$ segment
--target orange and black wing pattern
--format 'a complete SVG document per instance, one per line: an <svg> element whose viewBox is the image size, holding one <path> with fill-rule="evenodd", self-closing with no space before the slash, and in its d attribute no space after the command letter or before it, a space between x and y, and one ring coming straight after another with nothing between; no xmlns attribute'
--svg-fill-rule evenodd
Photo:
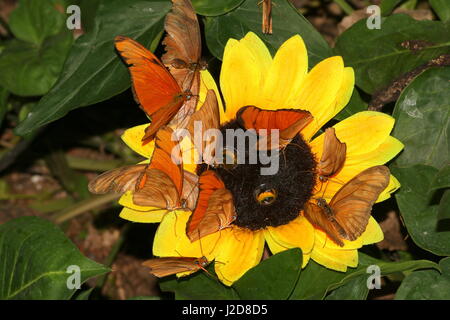
<svg viewBox="0 0 450 320"><path fill-rule="evenodd" d="M144 145L153 139L157 131L163 126L169 123L179 110L187 98L175 79L160 60L155 55L140 44L129 38L118 35L115 39L115 44L116 48L129 68L131 76L133 90L136 100L144 111L151 119L151 124L146 129L145 135L142 140Z"/></svg>
<svg viewBox="0 0 450 320"><path fill-rule="evenodd" d="M278 148L283 148L304 128L314 119L308 111L288 109L274 110L264 110L254 106L245 106L238 111L237 118L241 126L242 126L246 129L254 129L261 137L258 143L258 149L260 150L276 148L272 144L270 136L271 130L279 130L279 139ZM265 134L264 133L263 129L266 129Z"/></svg>
<svg viewBox="0 0 450 320"><path fill-rule="evenodd" d="M189 239L193 242L205 236L216 232L227 227L235 220L236 216L233 199L231 192L225 188L225 186L221 180L214 171L209 170L201 173L199 180L199 195L197 205L188 222L186 232Z"/></svg>

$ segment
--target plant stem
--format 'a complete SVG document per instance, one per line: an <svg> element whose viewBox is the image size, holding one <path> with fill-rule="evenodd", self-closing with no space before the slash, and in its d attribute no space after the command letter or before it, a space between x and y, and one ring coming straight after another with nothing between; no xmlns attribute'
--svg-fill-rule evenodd
<svg viewBox="0 0 450 320"><path fill-rule="evenodd" d="M96 196L80 202L62 211L55 214L52 219L56 224L60 224L83 213L96 208L103 205L116 200L121 196L117 194L105 194L107 195Z"/></svg>
<svg viewBox="0 0 450 320"><path fill-rule="evenodd" d="M344 12L348 15L352 14L354 10L345 0L334 0L334 2L340 6Z"/></svg>

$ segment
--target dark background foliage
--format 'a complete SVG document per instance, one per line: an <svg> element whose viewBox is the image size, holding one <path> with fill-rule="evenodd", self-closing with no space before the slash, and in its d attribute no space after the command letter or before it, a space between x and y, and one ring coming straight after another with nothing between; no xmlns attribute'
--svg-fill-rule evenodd
<svg viewBox="0 0 450 320"><path fill-rule="evenodd" d="M161 55L164 18L171 6L170 0L1 0L0 5L0 262L0 295L0 299L125 299L135 297L155 299L450 299L450 173L449 169L450 57L450 0L273 0L273 35L261 33L261 7L258 0L193 0L204 36L203 51L213 75L217 78L224 47L228 38L240 38L250 31L257 33L273 54L284 41L296 33L302 36L308 48L310 68L322 59L334 55L342 55L346 65L355 68L356 88L349 104L329 125L362 110L376 110L390 114L397 119L393 135L405 143L405 149L389 166L403 186L394 197L374 207L373 214L385 233L385 241L361 249L359 266L344 273L329 270L311 261L305 269L298 270L302 252L297 248L272 256L250 271L230 288L224 286L214 278L213 268L209 268L211 275L201 272L184 279L168 278L158 283L141 265L142 261L152 257L151 248L156 225L127 223L118 217L119 210L115 196L92 196L87 190L87 182L98 173L142 160L121 142L120 135L124 129L147 122L146 118L133 100L128 72L114 50L113 39L116 35L130 36ZM81 266L83 289L75 292L66 288L66 263ZM382 273L382 290L369 290L366 285L368 265L378 264ZM68 30L66 7L74 4L81 8L82 29ZM381 29L368 30L366 7L373 4L381 6Z"/></svg>

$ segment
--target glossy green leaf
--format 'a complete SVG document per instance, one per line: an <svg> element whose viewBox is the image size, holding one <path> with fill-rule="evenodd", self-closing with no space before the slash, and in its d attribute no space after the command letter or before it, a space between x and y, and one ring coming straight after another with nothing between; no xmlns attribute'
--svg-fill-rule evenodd
<svg viewBox="0 0 450 320"><path fill-rule="evenodd" d="M445 21L449 21L450 19L450 1L446 0L429 0L429 3L440 19L440 20Z"/></svg>
<svg viewBox="0 0 450 320"><path fill-rule="evenodd" d="M204 16L216 16L224 14L238 7L244 0L223 0L219 1L215 0L192 0L192 3L197 13Z"/></svg>
<svg viewBox="0 0 450 320"><path fill-rule="evenodd" d="M356 268L349 268L347 272L340 272L329 269L313 261L309 261L305 269L303 269L299 279L290 299L297 300L319 300L324 298L327 293L338 288L359 277L365 277L367 283L368 277L373 274L367 271L367 267L371 265L377 265L380 269L381 275L388 275L396 272L416 270L417 269L438 268L436 263L425 260L416 260L397 262L388 262L376 259L359 252L359 266Z"/></svg>
<svg viewBox="0 0 450 320"><path fill-rule="evenodd" d="M240 298L244 300L282 300L287 299L291 293L301 272L302 258L302 251L298 248L294 248L274 255L268 259L261 262L256 266L245 273L238 281L233 284L233 288L235 288Z"/></svg>
<svg viewBox="0 0 450 320"><path fill-rule="evenodd" d="M450 124L450 67L443 68L434 68L426 71L415 79L402 93L396 104L393 115L396 119L396 124L393 133L393 135L405 144L405 148L401 155L396 159L395 164L400 167L408 167L417 164L421 164L433 166L439 169L448 164L450 149Z"/></svg>
<svg viewBox="0 0 450 320"><path fill-rule="evenodd" d="M89 300L90 295L95 288L92 288L85 290L77 294L74 299L77 300Z"/></svg>
<svg viewBox="0 0 450 320"><path fill-rule="evenodd" d="M331 292L324 300L365 300L370 290L367 285L367 275L361 275L349 281L342 286Z"/></svg>
<svg viewBox="0 0 450 320"><path fill-rule="evenodd" d="M435 189L447 188L450 187L450 165L447 165L441 169L436 175L432 184L432 188Z"/></svg>
<svg viewBox="0 0 450 320"><path fill-rule="evenodd" d="M437 169L429 166L421 165L417 165L406 168L399 168L395 166L391 166L391 170L401 183L401 187L395 196L402 216L409 234L415 243L420 247L437 255L450 255L450 228L439 223L438 218L438 212L439 204L433 197L437 195L432 189L432 183L438 171Z"/></svg>
<svg viewBox="0 0 450 320"><path fill-rule="evenodd" d="M302 36L308 50L309 60L309 66L311 67L321 60L331 55L331 50L326 42L314 27L292 6L288 0L273 0L273 9L272 13L273 21L273 34L267 35L262 33L261 19L262 10L258 5L257 1L250 0L246 0L240 7L224 15L216 17L207 17L205 25L206 40L209 49L217 58L222 59L224 48L229 38L240 39L244 37L249 31L256 33L266 44L273 55L283 42L287 40L294 35L299 34Z"/></svg>
<svg viewBox="0 0 450 320"><path fill-rule="evenodd" d="M61 0L48 0L44 1L40 0L20 0L17 7L12 13L9 22L9 26L14 35L19 39L28 42L39 45L43 42L45 38L58 34L65 25L66 16L65 15L65 1Z"/></svg>
<svg viewBox="0 0 450 320"><path fill-rule="evenodd" d="M89 278L106 273L109 269L83 256L73 243L68 239L60 229L46 220L35 217L22 217L10 221L0 226L0 276L0 299L69 299L77 289L68 289L67 283L72 284L70 276L75 276L73 272L67 272L69 266L78 266L80 270L80 283L84 282Z"/></svg>
<svg viewBox="0 0 450 320"><path fill-rule="evenodd" d="M367 109L368 104L363 100L362 99L357 89L358 88L354 88L351 98L349 102L341 112L337 114L334 118L336 120L340 121L344 119L349 117L354 114L362 111L366 111Z"/></svg>
<svg viewBox="0 0 450 320"><path fill-rule="evenodd" d="M438 214L438 220L446 220L450 219L450 189L446 189L443 194L439 203Z"/></svg>
<svg viewBox="0 0 450 320"><path fill-rule="evenodd" d="M441 273L434 270L426 270L413 272L404 279L397 292L395 298L397 300L450 300L450 256L441 260L439 264L441 268Z"/></svg>
<svg viewBox="0 0 450 320"><path fill-rule="evenodd" d="M394 10L396 6L402 2L404 0L382 0L381 4L380 5L381 14L384 16L388 15Z"/></svg>
<svg viewBox="0 0 450 320"><path fill-rule="evenodd" d="M171 2L164 0L157 1L145 0L101 0L95 20L95 26L91 31L78 38L73 45L58 81L51 91L41 99L27 119L16 128L16 133L22 135L34 130L39 127L62 117L73 109L93 104L107 99L127 89L131 84L128 70L115 51L113 39L117 35L129 36L151 49L155 48L162 34L164 18L171 6Z"/></svg>
<svg viewBox="0 0 450 320"><path fill-rule="evenodd" d="M234 289L224 285L219 281L214 273L212 266L208 268L209 275L202 271L190 276L178 278L173 277L169 278L165 278L160 281L160 287L162 291L175 292L175 299L180 300L230 300L239 299Z"/></svg>
<svg viewBox="0 0 450 320"><path fill-rule="evenodd" d="M381 19L381 29L368 30L365 19L361 20L348 29L338 38L335 49L336 54L343 56L346 65L353 67L355 71L356 84L366 92L372 94L377 90L389 85L392 81L402 75L450 50L450 25L437 21L418 21L406 15L398 14ZM411 39L424 47L420 50L411 50L401 44Z"/></svg>
<svg viewBox="0 0 450 320"><path fill-rule="evenodd" d="M18 40L14 40L10 41L0 56L0 85L4 87L14 94L21 96L38 96L47 93L57 80L73 40L72 34L68 31L64 30L60 34L46 38L39 46L35 44Z"/></svg>

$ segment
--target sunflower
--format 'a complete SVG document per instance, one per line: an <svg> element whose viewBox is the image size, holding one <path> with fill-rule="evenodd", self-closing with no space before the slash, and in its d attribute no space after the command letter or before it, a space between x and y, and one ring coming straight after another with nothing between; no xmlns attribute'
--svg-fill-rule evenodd
<svg viewBox="0 0 450 320"><path fill-rule="evenodd" d="M329 202L342 186L365 169L386 163L402 150L404 144L389 135L395 122L393 118L383 113L369 111L357 113L333 126L336 136L347 148L344 166L333 178L328 180L325 187L312 172L323 151L324 134L319 130L345 107L351 97L354 86L354 73L352 68L344 67L343 59L338 56L327 58L316 65L308 73L308 57L305 45L301 37L297 35L284 42L273 58L264 43L251 31L241 40L230 39L226 44L220 78L220 87L226 108L219 100L221 129L236 127L236 114L242 107L250 105L267 110L293 109L309 111L313 119L284 150L284 157L278 173L267 181L277 193L276 204L269 209L260 207L257 202L247 199L261 187L261 177L248 175L244 166L239 164L230 170L220 172L226 187L233 195L237 218L232 227L223 229L191 243L186 234L186 228L191 212L180 210L170 212L156 208L138 206L133 203L131 192L124 194L118 202L124 207L119 216L130 221L146 223L160 223L154 239L153 254L160 257L178 256L189 257L205 256L208 260L217 262L214 267L217 275L224 284L230 285L261 261L265 246L274 254L295 247L301 248L303 255L302 267L306 266L311 259L328 268L345 272L348 267L356 267L358 263L357 250L363 246L381 241L384 236L377 222L371 217L365 231L354 241L343 240L343 247L329 239L326 233L313 225L306 219L302 210L306 202L318 196ZM141 141L146 124L126 130L121 139L132 149L146 158L151 158L154 146L153 142L142 147ZM213 89L220 98L217 86L208 71L202 71L200 96L199 101L204 101L207 89ZM388 185L376 202L384 201L401 185L392 174ZM185 161L184 169L193 173L201 174L205 169L191 161ZM192 149L192 142L183 140L183 150Z"/></svg>

